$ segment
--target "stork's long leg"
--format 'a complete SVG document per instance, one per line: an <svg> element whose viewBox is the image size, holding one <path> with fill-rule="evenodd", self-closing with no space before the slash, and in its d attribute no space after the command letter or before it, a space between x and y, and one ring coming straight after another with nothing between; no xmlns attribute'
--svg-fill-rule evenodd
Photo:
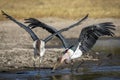
<svg viewBox="0 0 120 80"><path fill-rule="evenodd" d="M43 57L39 57L39 67L41 70L41 66Z"/></svg>
<svg viewBox="0 0 120 80"><path fill-rule="evenodd" d="M82 58L82 60L81 63L77 66L75 71L78 72L79 67L85 62Z"/></svg>
<svg viewBox="0 0 120 80"><path fill-rule="evenodd" d="M70 65L71 63L71 73L73 70L73 65L74 63L72 59Z"/></svg>
<svg viewBox="0 0 120 80"><path fill-rule="evenodd" d="M36 56L32 57L33 61L33 66L35 70L36 68L36 62L38 58L36 58L34 57Z"/></svg>

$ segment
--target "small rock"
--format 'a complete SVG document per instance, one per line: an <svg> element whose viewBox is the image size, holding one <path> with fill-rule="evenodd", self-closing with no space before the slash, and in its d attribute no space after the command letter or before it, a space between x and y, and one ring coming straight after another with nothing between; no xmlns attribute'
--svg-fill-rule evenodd
<svg viewBox="0 0 120 80"><path fill-rule="evenodd" d="M12 62L8 61L7 64L10 65L11 63Z"/></svg>
<svg viewBox="0 0 120 80"><path fill-rule="evenodd" d="M13 67L17 69L18 67L19 66L15 66Z"/></svg>

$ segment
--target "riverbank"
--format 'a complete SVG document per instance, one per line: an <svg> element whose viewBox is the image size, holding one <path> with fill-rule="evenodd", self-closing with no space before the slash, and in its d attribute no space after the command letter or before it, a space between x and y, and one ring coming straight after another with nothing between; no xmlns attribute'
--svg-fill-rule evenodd
<svg viewBox="0 0 120 80"><path fill-rule="evenodd" d="M32 58L33 56L33 49L24 49L14 48L11 50L0 50L1 54L0 52L0 65L1 63L0 67L0 71L3 70L10 70L19 69L23 69L27 68L25 69L29 68L27 69L32 68L34 68L33 63L34 63ZM57 49L53 48L55 49L47 49L46 51L46 55L44 57L42 65L41 63L41 68L52 68L55 63L56 63L58 56L60 56L63 50L64 49ZM39 61L36 62L36 67L39 67Z"/></svg>

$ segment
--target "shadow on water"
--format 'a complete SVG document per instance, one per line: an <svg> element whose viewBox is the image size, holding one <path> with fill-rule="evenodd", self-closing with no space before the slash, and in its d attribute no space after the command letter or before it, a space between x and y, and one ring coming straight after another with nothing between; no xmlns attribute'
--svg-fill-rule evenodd
<svg viewBox="0 0 120 80"><path fill-rule="evenodd" d="M41 71L37 70L26 70L20 71L4 72L0 72L0 80L120 80L120 52L119 54L120 50L120 38L103 38L99 40L98 40L93 49L95 51L97 51L101 53L112 53L114 56L113 63L117 63L115 64L114 64L110 66L111 65L100 66L96 66L94 65L90 67L84 67L79 70L79 72L74 72L76 71L71 72L69 68L63 69L59 69L57 70L53 73L51 73L51 69L41 69Z"/></svg>

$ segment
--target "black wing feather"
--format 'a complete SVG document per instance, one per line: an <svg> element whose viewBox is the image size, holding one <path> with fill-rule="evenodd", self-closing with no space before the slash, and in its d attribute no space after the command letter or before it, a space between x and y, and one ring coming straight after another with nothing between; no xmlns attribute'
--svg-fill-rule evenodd
<svg viewBox="0 0 120 80"><path fill-rule="evenodd" d="M88 18L88 13L86 16L74 24L72 24L72 25L62 29L51 35L46 38L45 41L48 41L52 39L52 37L61 33L70 29L75 26L76 26L86 19ZM68 47L67 46L67 48L68 48Z"/></svg>
<svg viewBox="0 0 120 80"><path fill-rule="evenodd" d="M7 14L3 11L1 11L3 15L7 16L5 17L11 20L17 24L28 32L33 40L35 41L35 40L39 39L31 29L23 24L14 19L13 17Z"/></svg>
<svg viewBox="0 0 120 80"><path fill-rule="evenodd" d="M57 30L51 26L48 25L34 18L28 18L30 19L25 19L25 23L29 23L29 27L32 29L38 27L42 27L42 28L47 30L49 33L54 34L56 31L57 33ZM81 24L81 22L85 20L86 18L87 20L88 14L83 18L81 19L77 22L67 27L67 28L71 28L80 24Z"/></svg>
<svg viewBox="0 0 120 80"><path fill-rule="evenodd" d="M52 34L56 32L57 30L51 26L48 25L34 18L27 18L29 19L25 19L25 23L29 23L29 27L32 29L38 27L40 27L46 30L50 33Z"/></svg>
<svg viewBox="0 0 120 80"><path fill-rule="evenodd" d="M114 28L115 26L115 24L114 26L112 22L104 22L106 23L101 23L96 25L92 25L84 28L82 30L79 38L78 41L79 42L81 43L80 48L82 51L84 53L90 50L96 42L97 41L99 37L106 35L108 36L112 36L115 34L111 31L116 29Z"/></svg>
<svg viewBox="0 0 120 80"><path fill-rule="evenodd" d="M57 32L57 30L51 26L48 25L34 18L28 18L30 19L25 19L26 22L24 23L29 23L29 27L32 29L37 27L41 27L50 33L53 34L56 32ZM68 46L66 39L60 34L55 35L61 40L64 47L67 48ZM47 42L49 41L44 41Z"/></svg>
<svg viewBox="0 0 120 80"><path fill-rule="evenodd" d="M53 34L55 33L55 37L56 35L62 42L65 48L68 48L68 44L66 40L61 34L57 34L58 31L54 28L53 27L46 24L34 18L28 18L30 19L25 19L26 22L24 23L29 23L29 27L33 29L33 28L40 27L41 27L46 30L50 33ZM67 30L73 27L78 25L84 20L88 17L88 13L86 16L77 22L71 25L66 28L62 29L59 33L63 31ZM48 36L45 40L45 42L47 42L51 39L53 39Z"/></svg>

